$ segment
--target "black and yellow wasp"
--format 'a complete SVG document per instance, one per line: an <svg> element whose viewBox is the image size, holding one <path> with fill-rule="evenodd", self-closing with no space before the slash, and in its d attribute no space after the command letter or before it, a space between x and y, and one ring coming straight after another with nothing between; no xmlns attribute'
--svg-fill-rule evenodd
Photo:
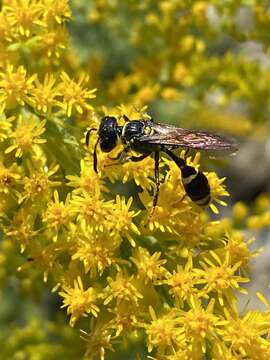
<svg viewBox="0 0 270 360"><path fill-rule="evenodd" d="M233 153L237 151L236 145L231 141L218 135L202 131L194 131L173 126L154 122L152 118L144 119L130 120L127 116L123 115L125 122L124 126L120 126L116 117L112 116L106 116L102 118L100 125L98 129L93 128L88 131L86 135L86 144L89 145L91 131L95 130L98 131L98 138L94 148L94 169L96 173L98 172L97 165L97 145L103 152L110 153L120 142L125 148L112 160L117 160L121 163L128 161L133 161L138 162L153 154L155 162L155 177L156 189L153 201L152 213L157 205L160 183L159 170L160 152L164 152L174 161L181 171L182 177L182 183L186 193L193 202L200 206L205 206L209 204L211 200L211 190L207 178L202 172L195 168L186 164L186 160L176 155L172 150L179 148L187 150L203 150L213 152L220 152ZM132 150L142 155L134 156L130 154Z"/></svg>

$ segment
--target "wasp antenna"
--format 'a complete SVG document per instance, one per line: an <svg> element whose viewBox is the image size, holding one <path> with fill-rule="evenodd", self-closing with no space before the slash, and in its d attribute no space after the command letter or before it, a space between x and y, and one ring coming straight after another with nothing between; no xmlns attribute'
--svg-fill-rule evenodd
<svg viewBox="0 0 270 360"><path fill-rule="evenodd" d="M89 146L90 140L90 135L92 131L97 131L97 129L95 128L91 128L91 129L87 131L86 136L85 138L87 147Z"/></svg>
<svg viewBox="0 0 270 360"><path fill-rule="evenodd" d="M119 119L123 118L125 122L129 122L131 120L124 114L122 115L121 116L120 114Z"/></svg>

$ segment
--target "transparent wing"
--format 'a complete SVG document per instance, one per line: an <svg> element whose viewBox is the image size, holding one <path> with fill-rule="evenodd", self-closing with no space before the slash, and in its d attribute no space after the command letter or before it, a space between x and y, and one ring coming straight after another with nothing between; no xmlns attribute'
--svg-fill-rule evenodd
<svg viewBox="0 0 270 360"><path fill-rule="evenodd" d="M209 132L201 131L189 130L168 125L155 123L151 123L151 127L154 129L155 133L152 135L148 135L142 136L139 140L138 138L139 142L146 142L150 144L156 144L172 146L177 146L185 148L189 148L193 149L211 151L222 151L232 153L237 151L238 149L234 142L219 135L213 134Z"/></svg>

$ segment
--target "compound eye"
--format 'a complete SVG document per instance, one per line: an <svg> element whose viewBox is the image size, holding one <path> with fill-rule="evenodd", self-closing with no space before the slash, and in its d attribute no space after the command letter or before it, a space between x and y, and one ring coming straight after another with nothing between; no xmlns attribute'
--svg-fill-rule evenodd
<svg viewBox="0 0 270 360"><path fill-rule="evenodd" d="M106 116L102 118L100 126L100 131L102 131L102 129L107 128L115 128L117 125L117 119L115 117L111 116Z"/></svg>

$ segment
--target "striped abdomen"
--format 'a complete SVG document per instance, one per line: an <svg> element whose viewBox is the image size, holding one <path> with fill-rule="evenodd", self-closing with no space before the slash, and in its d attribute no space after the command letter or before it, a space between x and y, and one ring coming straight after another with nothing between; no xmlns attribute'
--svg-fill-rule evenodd
<svg viewBox="0 0 270 360"><path fill-rule="evenodd" d="M184 187L187 194L193 202L200 206L205 206L209 204L211 199L210 188L208 181L205 175L201 172L197 170L193 167L191 167L183 163L181 167L180 167L182 175L182 182Z"/></svg>
<svg viewBox="0 0 270 360"><path fill-rule="evenodd" d="M169 149L164 150L173 160L180 169L182 176L182 182L187 195L188 195L193 202L200 206L205 206L209 204L211 200L210 186L206 177L204 174L193 167L187 165L184 159L178 157Z"/></svg>

